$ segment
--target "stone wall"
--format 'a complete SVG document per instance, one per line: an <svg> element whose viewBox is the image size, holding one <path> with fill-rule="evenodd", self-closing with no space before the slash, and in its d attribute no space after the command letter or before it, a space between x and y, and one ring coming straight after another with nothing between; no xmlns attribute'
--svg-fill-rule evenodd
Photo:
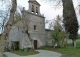
<svg viewBox="0 0 80 57"><path fill-rule="evenodd" d="M28 21L24 19L29 19L30 20L28 26L29 26L28 29L30 30L28 30L32 39L34 40L32 41L37 40L39 42L37 44L38 48L42 46L46 45L46 39L45 35L46 37L45 32L45 18L44 17L40 15L41 16L37 15L33 14L34 13L30 13L26 11L22 14L26 14L25 15L22 19L22 20L19 21L13 25L9 33L8 42L9 40L9 46L11 46L11 42L15 41L13 42L18 41L19 41L20 45L21 50L22 49L26 47L33 47L34 49L34 42L32 42L33 44L32 46L29 39L30 38L28 38L26 33L24 31L24 27L26 27L26 22ZM34 30L34 25L36 25L36 30ZM23 23L23 21L24 21L24 22ZM25 42L25 40L26 40L26 41Z"/></svg>

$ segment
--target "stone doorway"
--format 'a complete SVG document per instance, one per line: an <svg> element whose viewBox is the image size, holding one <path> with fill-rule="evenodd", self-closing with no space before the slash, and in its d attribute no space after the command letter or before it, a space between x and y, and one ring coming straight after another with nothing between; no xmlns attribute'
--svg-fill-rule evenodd
<svg viewBox="0 0 80 57"><path fill-rule="evenodd" d="M34 40L34 49L37 49L37 40Z"/></svg>

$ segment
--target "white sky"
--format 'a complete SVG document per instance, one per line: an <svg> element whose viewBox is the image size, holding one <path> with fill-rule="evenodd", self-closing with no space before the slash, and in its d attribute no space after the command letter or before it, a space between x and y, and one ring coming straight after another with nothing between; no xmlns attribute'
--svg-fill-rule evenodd
<svg viewBox="0 0 80 57"><path fill-rule="evenodd" d="M41 14L44 14L45 18L45 20L49 20L53 19L58 15L62 15L62 8L56 9L48 4L43 2L39 0L37 0L41 5L40 10ZM28 0L17 0L19 6L20 4L23 8L24 6L27 11L28 9ZM78 19L79 24L80 24L80 20ZM80 29L78 32L80 33ZM77 2L75 0L73 1ZM75 5L77 4L76 2ZM46 28L48 27L47 25Z"/></svg>
<svg viewBox="0 0 80 57"><path fill-rule="evenodd" d="M46 19L50 20L54 18L55 16L56 18L56 15L60 14L61 16L62 12L62 9L55 10L54 8L47 4L42 2L39 0L38 1L41 5L40 11L42 15L43 13L44 15L46 18ZM26 8L27 11L28 8L28 0L17 0L18 4Z"/></svg>
<svg viewBox="0 0 80 57"><path fill-rule="evenodd" d="M44 14L45 18L45 20L49 20L53 19L58 15L62 15L62 7L61 9L57 9L57 10L48 4L45 3L39 0L37 0L41 5L40 9L40 13L43 14ZM23 8L24 6L27 11L28 9L28 0L17 0L18 4L22 6ZM45 27L48 28L48 25Z"/></svg>
<svg viewBox="0 0 80 57"><path fill-rule="evenodd" d="M45 18L45 20L50 20L54 19L57 15L62 15L62 8L55 9L54 7L50 6L50 4L45 3L40 0L36 0L41 4L40 10L41 14L44 14ZM18 5L22 6L23 8L24 6L27 11L28 9L28 0L17 0ZM79 24L80 24L80 20L78 19ZM75 0L74 0L75 2L77 1ZM77 4L76 2L75 5ZM46 28L48 27L47 25ZM80 34L80 29L79 32Z"/></svg>

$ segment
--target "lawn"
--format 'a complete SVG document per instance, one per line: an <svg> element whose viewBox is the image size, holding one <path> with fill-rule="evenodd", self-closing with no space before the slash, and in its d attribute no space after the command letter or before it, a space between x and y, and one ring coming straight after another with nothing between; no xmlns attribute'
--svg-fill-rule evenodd
<svg viewBox="0 0 80 57"><path fill-rule="evenodd" d="M54 50L54 51L62 53L64 56L62 57L80 57L80 48L58 48Z"/></svg>
<svg viewBox="0 0 80 57"><path fill-rule="evenodd" d="M59 52L63 54L63 57L80 57L80 39L78 39L77 38L76 43L77 48L58 48L54 51ZM69 46L69 47L73 45L71 44L66 45Z"/></svg>
<svg viewBox="0 0 80 57"><path fill-rule="evenodd" d="M3 56L3 57L7 57L4 53Z"/></svg>
<svg viewBox="0 0 80 57"><path fill-rule="evenodd" d="M27 51L29 52L25 52L22 50L14 50L16 51L12 51L10 52L21 56L23 56L32 55L40 53L37 51L33 51L31 52Z"/></svg>
<svg viewBox="0 0 80 57"><path fill-rule="evenodd" d="M76 40L76 46L79 47L80 47L80 39Z"/></svg>
<svg viewBox="0 0 80 57"><path fill-rule="evenodd" d="M48 50L61 53L62 54L64 55L61 57L80 57L80 48L56 48L46 47L41 48L44 50Z"/></svg>
<svg viewBox="0 0 80 57"><path fill-rule="evenodd" d="M76 46L79 48L72 48L72 44L67 44L67 48L58 48L46 47L46 46L41 49L45 50L49 50L61 53L64 55L61 57L80 57L80 39L79 39L77 40L76 41ZM68 47L69 47L69 48L68 49Z"/></svg>
<svg viewBox="0 0 80 57"><path fill-rule="evenodd" d="M80 57L80 39L77 39L76 42L76 46L79 48L60 48L56 49L56 51L61 53L64 54L64 57ZM67 46L72 46L72 44L68 44Z"/></svg>
<svg viewBox="0 0 80 57"><path fill-rule="evenodd" d="M53 47L47 46L45 46L40 49L44 50L49 50Z"/></svg>
<svg viewBox="0 0 80 57"><path fill-rule="evenodd" d="M77 39L76 42L76 47L80 48L80 39ZM73 47L73 45L71 44L66 44L66 47Z"/></svg>

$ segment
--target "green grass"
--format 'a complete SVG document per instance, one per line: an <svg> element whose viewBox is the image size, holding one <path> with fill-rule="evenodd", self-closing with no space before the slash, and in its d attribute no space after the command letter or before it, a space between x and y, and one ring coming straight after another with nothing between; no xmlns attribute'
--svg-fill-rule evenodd
<svg viewBox="0 0 80 57"><path fill-rule="evenodd" d="M77 39L76 42L76 47L80 47L80 39ZM66 47L73 47L73 45L71 44L66 44Z"/></svg>
<svg viewBox="0 0 80 57"><path fill-rule="evenodd" d="M65 55L64 57L80 57L80 49L78 48L58 48L54 50L57 52L59 52Z"/></svg>
<svg viewBox="0 0 80 57"><path fill-rule="evenodd" d="M46 46L42 47L42 50L50 50L51 47L49 46Z"/></svg>
<svg viewBox="0 0 80 57"><path fill-rule="evenodd" d="M80 57L80 39L77 39L76 42L76 47L79 47L77 48L58 48L54 51L59 52L65 55L63 56L65 57ZM69 47L72 47L72 44L68 44L65 46Z"/></svg>
<svg viewBox="0 0 80 57"><path fill-rule="evenodd" d="M4 53L3 56L3 57L7 57Z"/></svg>
<svg viewBox="0 0 80 57"><path fill-rule="evenodd" d="M25 52L22 50L14 50L16 51L11 51L12 53L22 56L32 55L40 53L37 51L29 52Z"/></svg>
<svg viewBox="0 0 80 57"><path fill-rule="evenodd" d="M46 46L41 48L43 49L41 50L46 50L58 52L63 54L63 56L61 57L80 57L80 48L54 48ZM77 43L79 43L78 40ZM70 45L69 44L69 46L70 46ZM79 45L78 44L78 46L79 46Z"/></svg>
<svg viewBox="0 0 80 57"><path fill-rule="evenodd" d="M76 46L79 47L80 47L80 39L76 40Z"/></svg>

